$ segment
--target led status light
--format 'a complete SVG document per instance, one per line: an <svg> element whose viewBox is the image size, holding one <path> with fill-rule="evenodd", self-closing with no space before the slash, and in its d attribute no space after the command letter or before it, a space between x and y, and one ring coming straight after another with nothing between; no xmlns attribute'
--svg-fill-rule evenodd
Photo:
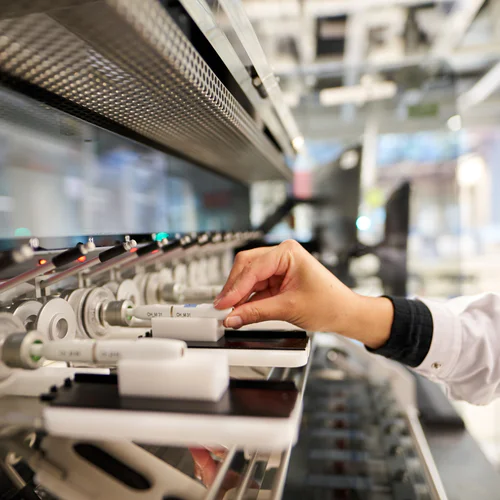
<svg viewBox="0 0 500 500"><path fill-rule="evenodd" d="M82 256L77 259L77 260L82 263L86 261L86 256Z"/></svg>
<svg viewBox="0 0 500 500"><path fill-rule="evenodd" d="M45 259L40 259L38 262L39 265L45 265L47 262L47 260Z"/></svg>
<svg viewBox="0 0 500 500"><path fill-rule="evenodd" d="M164 239L169 237L169 234L165 232L160 232L156 234L155 239L156 241L160 241Z"/></svg>
<svg viewBox="0 0 500 500"><path fill-rule="evenodd" d="M372 224L371 220L369 217L365 216L360 216L356 221L356 226L358 230L362 231L366 231L370 229Z"/></svg>

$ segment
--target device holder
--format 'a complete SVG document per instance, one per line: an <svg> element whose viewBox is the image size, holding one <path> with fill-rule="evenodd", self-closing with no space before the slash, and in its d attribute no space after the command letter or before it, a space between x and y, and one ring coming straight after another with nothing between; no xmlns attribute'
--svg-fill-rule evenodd
<svg viewBox="0 0 500 500"><path fill-rule="evenodd" d="M135 340L94 341L90 340L56 341L46 342L42 335L34 331L26 333L14 318L8 326L10 331L2 336L1 354L0 361L5 368L35 370L41 367L45 360L83 363L108 366L117 365L118 384L120 396L212 401L218 401L227 389L229 384L229 366L227 356L223 353L189 352L184 342L179 340L146 338Z"/></svg>

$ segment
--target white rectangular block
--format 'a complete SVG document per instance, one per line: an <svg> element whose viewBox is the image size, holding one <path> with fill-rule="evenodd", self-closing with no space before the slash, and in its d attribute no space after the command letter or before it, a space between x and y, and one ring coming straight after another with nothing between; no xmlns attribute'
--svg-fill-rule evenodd
<svg viewBox="0 0 500 500"><path fill-rule="evenodd" d="M120 396L126 396L192 400L218 401L229 387L229 372L227 356L221 353L208 353L195 352L188 350L182 358L164 360L149 360L123 359L118 362L118 384Z"/></svg>
<svg viewBox="0 0 500 500"><path fill-rule="evenodd" d="M152 327L153 337L162 338L171 338L186 341L198 341L217 342L224 334L225 330L222 321L212 318L152 318L151 323Z"/></svg>

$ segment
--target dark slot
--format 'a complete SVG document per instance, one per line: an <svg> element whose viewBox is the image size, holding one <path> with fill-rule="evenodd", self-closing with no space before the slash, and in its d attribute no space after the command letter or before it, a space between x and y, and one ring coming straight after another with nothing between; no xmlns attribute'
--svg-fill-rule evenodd
<svg viewBox="0 0 500 500"><path fill-rule="evenodd" d="M146 490L150 488L151 484L148 479L111 455L98 447L90 444L78 443L74 447L75 452L81 457L96 466L109 475L113 477L127 486L136 490Z"/></svg>
<svg viewBox="0 0 500 500"><path fill-rule="evenodd" d="M307 338L307 333L303 330L283 330L283 331L259 329L253 330L246 330L242 331L238 330L225 330L225 334L226 338L233 340L234 339L266 339L271 340L271 339L294 338Z"/></svg>
<svg viewBox="0 0 500 500"><path fill-rule="evenodd" d="M100 374L96 374L76 373L74 379L75 383L90 383L107 384L116 385L118 382L117 375L112 374L108 375Z"/></svg>
<svg viewBox="0 0 500 500"><path fill-rule="evenodd" d="M216 342L193 341L187 342L189 348L233 349L275 350L305 350L309 341L307 336L296 338L295 337L287 338L270 337L265 335L258 337L234 337L230 334L222 337Z"/></svg>
<svg viewBox="0 0 500 500"><path fill-rule="evenodd" d="M238 379L230 379L230 387L234 389L238 388L245 389L263 389L268 390L291 391L296 391L296 384L292 381L284 381L262 380Z"/></svg>

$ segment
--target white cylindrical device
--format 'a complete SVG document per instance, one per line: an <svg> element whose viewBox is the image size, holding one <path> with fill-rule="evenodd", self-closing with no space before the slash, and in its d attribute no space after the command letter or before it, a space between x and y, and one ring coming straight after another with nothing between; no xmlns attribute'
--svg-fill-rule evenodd
<svg viewBox="0 0 500 500"><path fill-rule="evenodd" d="M60 341L56 341L46 342L41 345L34 345L31 349L31 354L34 355L41 356L49 360L56 361L81 362L88 363L94 362L94 349L97 343L91 340L74 340L68 341L62 340Z"/></svg>
<svg viewBox="0 0 500 500"><path fill-rule="evenodd" d="M171 306L172 310L171 317L176 318L180 318L184 317L191 318L213 318L222 321L234 310L231 308L220 310L216 309L212 304L191 304L175 305Z"/></svg>
<svg viewBox="0 0 500 500"><path fill-rule="evenodd" d="M194 304L172 305L165 305L156 304L152 305L148 305L138 306L131 310L129 310L131 315L139 319L151 320L153 318L213 318L223 321L232 311L232 309L217 310L212 304Z"/></svg>
<svg viewBox="0 0 500 500"><path fill-rule="evenodd" d="M95 358L97 363L115 363L121 359L132 359L157 360L174 359L183 356L187 347L186 343L182 341L173 339L168 339L165 343L165 339L156 339L147 338L136 340L122 340L98 342L95 351Z"/></svg>
<svg viewBox="0 0 500 500"><path fill-rule="evenodd" d="M31 355L42 356L48 360L106 364L115 364L121 359L144 359L148 360L173 359L183 356L187 347L184 341L169 339L148 339L139 340L94 341L90 340L56 341L49 342L42 345L33 345L31 351Z"/></svg>
<svg viewBox="0 0 500 500"><path fill-rule="evenodd" d="M213 300L221 292L223 287L218 285L210 285L188 286L178 283L169 283L164 286L161 293L163 300L181 302L185 300L202 301L206 301Z"/></svg>

